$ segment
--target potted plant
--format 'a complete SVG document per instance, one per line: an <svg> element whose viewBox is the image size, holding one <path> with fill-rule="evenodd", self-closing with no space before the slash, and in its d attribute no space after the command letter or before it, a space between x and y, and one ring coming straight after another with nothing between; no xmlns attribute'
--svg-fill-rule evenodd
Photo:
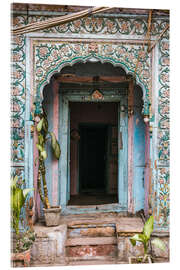
<svg viewBox="0 0 180 270"><path fill-rule="evenodd" d="M28 194L32 189L22 189L20 184L19 186L18 181L18 176L15 176L15 177L11 179L11 214L12 227L14 231L13 235L11 260L14 267L21 266L29 266L30 264L30 257L31 247L35 239L35 235L33 230L31 228L22 232L20 232L20 215L25 203Z"/></svg>
<svg viewBox="0 0 180 270"><path fill-rule="evenodd" d="M60 157L61 152L59 143L58 142L54 133L48 131L48 125L47 116L44 109L42 114L35 117L36 128L37 132L38 141L36 145L38 150L38 173L37 182L39 194L44 207L43 209L44 211L45 221L47 226L55 226L59 225L59 220L61 208L60 206L50 206L48 195L48 192L46 178L46 174L45 161L47 157L46 146L47 141L51 138L51 144L52 150L54 157L58 160ZM42 180L42 185L41 183Z"/></svg>
<svg viewBox="0 0 180 270"><path fill-rule="evenodd" d="M141 257L129 257L129 263L151 263L152 261L151 255L148 253L148 249L150 241L151 235L153 231L154 217L152 216L150 216L148 220L145 223L143 228L143 232L139 234L135 234L134 236L130 238L130 241L133 246L135 246L137 242L139 242L143 244L144 251L144 255ZM163 241L162 241L158 238L154 238L151 242L151 243L162 250L165 250L165 245Z"/></svg>

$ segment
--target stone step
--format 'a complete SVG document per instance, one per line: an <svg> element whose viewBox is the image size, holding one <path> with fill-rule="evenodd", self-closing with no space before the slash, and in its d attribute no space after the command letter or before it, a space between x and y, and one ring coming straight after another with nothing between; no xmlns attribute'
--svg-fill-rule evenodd
<svg viewBox="0 0 180 270"><path fill-rule="evenodd" d="M78 263L87 265L90 264L108 264L108 263L112 264L117 262L117 257L109 256L94 256L93 258L89 256L90 257L86 256L88 257L81 257L83 258L75 257L68 257L68 264L78 265Z"/></svg>
<svg viewBox="0 0 180 270"><path fill-rule="evenodd" d="M115 244L98 244L100 245L95 245L69 246L66 247L66 257L68 257L71 261L74 260L96 260L101 259L99 260L104 260L104 258L117 258L117 245Z"/></svg>
<svg viewBox="0 0 180 270"><path fill-rule="evenodd" d="M66 240L66 246L75 246L92 245L107 245L111 244L116 245L117 243L117 238L115 237L82 237L78 238L70 238Z"/></svg>
<svg viewBox="0 0 180 270"><path fill-rule="evenodd" d="M116 225L111 223L112 224L81 224L69 226L68 224L67 234L67 238L92 237L111 237L116 236Z"/></svg>

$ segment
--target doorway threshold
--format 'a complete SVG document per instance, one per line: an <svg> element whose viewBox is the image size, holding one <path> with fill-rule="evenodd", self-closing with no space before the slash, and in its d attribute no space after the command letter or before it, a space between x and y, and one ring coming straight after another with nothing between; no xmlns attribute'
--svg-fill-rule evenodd
<svg viewBox="0 0 180 270"><path fill-rule="evenodd" d="M69 214L77 214L92 213L115 212L119 213L120 212L126 213L127 211L128 210L124 208L117 203L112 203L114 204L110 204L92 205L74 205L70 206L62 207L62 214L66 215Z"/></svg>

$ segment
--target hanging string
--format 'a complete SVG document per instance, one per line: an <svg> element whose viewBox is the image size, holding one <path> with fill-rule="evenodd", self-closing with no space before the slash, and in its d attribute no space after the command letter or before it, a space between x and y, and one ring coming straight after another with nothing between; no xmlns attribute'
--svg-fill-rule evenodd
<svg viewBox="0 0 180 270"><path fill-rule="evenodd" d="M94 7L89 9L88 9L78 12L71 14L64 15L59 17L53 18L48 19L44 21L35 22L24 26L19 27L15 29L12 29L12 34L16 35L25 34L31 32L33 32L43 30L47 28L52 27L59 25L64 24L71 21L79 19L91 14L96 14L100 12L104 12L110 9L112 9L112 7Z"/></svg>

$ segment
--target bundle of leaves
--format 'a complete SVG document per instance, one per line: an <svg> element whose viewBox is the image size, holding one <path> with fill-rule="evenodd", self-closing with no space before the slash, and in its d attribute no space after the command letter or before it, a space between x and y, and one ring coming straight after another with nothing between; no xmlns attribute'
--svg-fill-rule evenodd
<svg viewBox="0 0 180 270"><path fill-rule="evenodd" d="M50 208L50 205L48 197L48 192L46 178L46 174L45 161L47 157L46 144L49 139L51 139L51 146L53 154L56 159L59 159L61 153L60 146L58 142L54 133L48 131L48 125L47 116L44 110L43 109L43 114L40 116L36 116L35 118L36 124L37 122L36 128L38 137L38 141L36 145L39 154L38 159L38 176L37 181L38 185L38 189L41 200L45 208ZM42 187L41 182L42 180L43 185Z"/></svg>
<svg viewBox="0 0 180 270"><path fill-rule="evenodd" d="M141 242L143 244L144 250L144 256L143 261L145 261L147 257L148 253L149 242L150 242L152 231L153 233L154 217L152 216L151 215L144 225L143 230L143 232L139 234L135 234L134 236L130 238L130 241L133 246L135 246L137 242ZM163 241L158 238L154 238L150 243L162 250L165 250L165 245Z"/></svg>
<svg viewBox="0 0 180 270"><path fill-rule="evenodd" d="M29 249L30 249L33 244L35 240L35 232L31 230L27 230L26 232L22 233L21 232L19 236L16 240L15 252L23 252Z"/></svg>
<svg viewBox="0 0 180 270"><path fill-rule="evenodd" d="M12 176L11 181L11 216L12 226L16 235L17 243L16 247L16 251L19 250L20 250L20 241L21 237L19 228L20 226L20 218L21 212L25 204L25 202L30 191L34 190L33 189L27 188L23 189L18 183L18 177L17 175L13 178Z"/></svg>

